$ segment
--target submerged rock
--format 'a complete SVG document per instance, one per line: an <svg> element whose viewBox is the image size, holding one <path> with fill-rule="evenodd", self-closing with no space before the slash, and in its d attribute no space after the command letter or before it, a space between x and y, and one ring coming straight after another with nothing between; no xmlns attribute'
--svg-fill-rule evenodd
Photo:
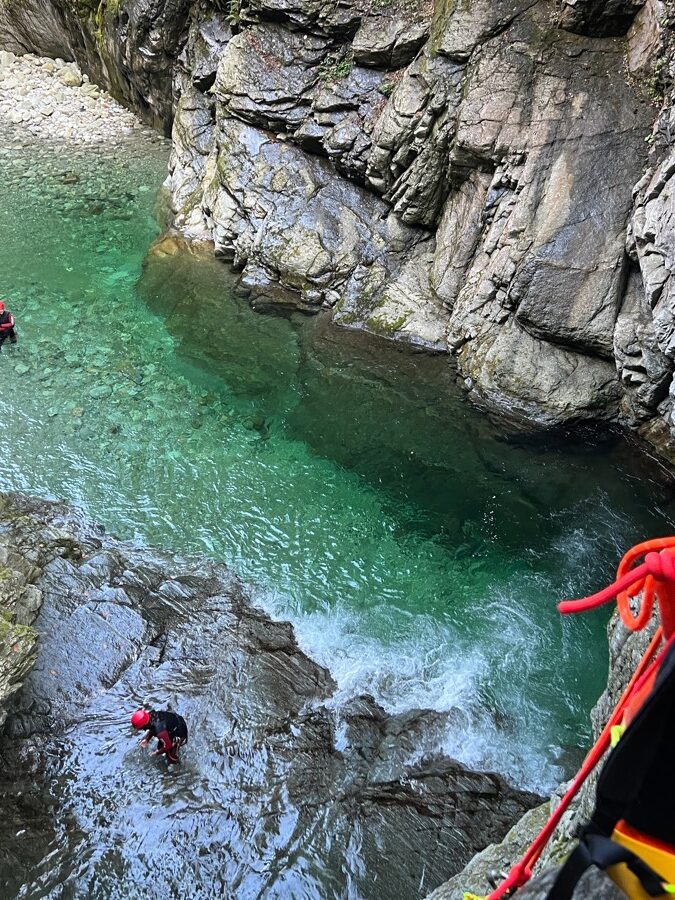
<svg viewBox="0 0 675 900"><path fill-rule="evenodd" d="M354 890L362 897L415 897L457 871L490 835L500 836L538 798L510 787L498 775L474 772L450 759L425 754L445 715L424 710L391 716L365 696L337 709L328 702L336 688L329 673L299 651L290 624L274 622L252 606L246 590L225 568L203 559L184 559L117 542L64 505L10 495L2 500L0 531L7 561L29 577L42 603L35 625L40 634L38 659L12 705L1 746L0 794L2 798L0 885L7 896L22 890L29 896L57 889L110 895L150 877L161 878L168 890L200 897L223 891L272 896L324 896ZM192 733L179 768L171 771L141 750L128 725L129 713L141 703L180 710Z"/></svg>
<svg viewBox="0 0 675 900"><path fill-rule="evenodd" d="M108 397L112 394L112 386L105 384L93 386L88 392L90 397L94 399L104 399Z"/></svg>

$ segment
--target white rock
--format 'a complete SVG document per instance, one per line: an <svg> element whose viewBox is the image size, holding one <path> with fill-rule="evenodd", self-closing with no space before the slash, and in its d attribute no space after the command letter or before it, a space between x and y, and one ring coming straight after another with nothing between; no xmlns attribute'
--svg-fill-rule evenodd
<svg viewBox="0 0 675 900"><path fill-rule="evenodd" d="M63 83L67 86L74 87L79 87L82 83L82 77L80 72L73 64L65 66L59 71L58 76Z"/></svg>

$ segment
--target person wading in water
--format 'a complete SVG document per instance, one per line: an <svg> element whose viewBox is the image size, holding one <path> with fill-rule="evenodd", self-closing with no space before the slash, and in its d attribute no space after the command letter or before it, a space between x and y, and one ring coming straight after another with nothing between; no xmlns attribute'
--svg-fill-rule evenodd
<svg viewBox="0 0 675 900"><path fill-rule="evenodd" d="M0 351L5 340L9 337L10 343L17 344L17 338L15 330L15 322L10 310L6 310L4 302L0 300Z"/></svg>
<svg viewBox="0 0 675 900"><path fill-rule="evenodd" d="M187 743L188 737L187 725L181 716L169 710L159 710L161 711L139 709L131 717L131 724L137 730L146 729L146 733L140 743L140 747L148 747L152 738L157 738L158 746L152 755L165 755L168 764L174 764L179 762L178 751L181 746Z"/></svg>

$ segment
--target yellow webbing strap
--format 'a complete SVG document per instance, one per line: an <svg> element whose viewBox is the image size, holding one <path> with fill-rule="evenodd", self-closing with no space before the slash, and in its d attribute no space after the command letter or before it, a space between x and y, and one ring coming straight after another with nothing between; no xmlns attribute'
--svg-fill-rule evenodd
<svg viewBox="0 0 675 900"><path fill-rule="evenodd" d="M663 890L662 897L675 894L675 853L669 852L668 848L650 840L647 835L642 835L638 832L628 833L624 830L626 826L620 821L611 836L614 841L632 851L663 878L662 886ZM608 873L614 882L633 900L649 900L649 896L643 888L636 877L625 865L619 864L608 869Z"/></svg>
<svg viewBox="0 0 675 900"><path fill-rule="evenodd" d="M468 892L464 892L463 896L463 900L487 900L487 897L483 896L476 895L472 893Z"/></svg>
<svg viewBox="0 0 675 900"><path fill-rule="evenodd" d="M616 746L621 738L625 730L626 725L620 724L612 726L610 730L611 739L611 746L612 748Z"/></svg>

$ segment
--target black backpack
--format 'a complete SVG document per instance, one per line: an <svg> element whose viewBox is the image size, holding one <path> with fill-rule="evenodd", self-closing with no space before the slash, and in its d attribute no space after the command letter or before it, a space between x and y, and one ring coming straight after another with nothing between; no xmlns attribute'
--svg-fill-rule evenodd
<svg viewBox="0 0 675 900"><path fill-rule="evenodd" d="M597 785L595 810L575 849L561 869L546 900L569 900L581 876L592 864L604 870L630 899L673 897L675 891L675 637L668 642L641 691L632 719L605 761Z"/></svg>

